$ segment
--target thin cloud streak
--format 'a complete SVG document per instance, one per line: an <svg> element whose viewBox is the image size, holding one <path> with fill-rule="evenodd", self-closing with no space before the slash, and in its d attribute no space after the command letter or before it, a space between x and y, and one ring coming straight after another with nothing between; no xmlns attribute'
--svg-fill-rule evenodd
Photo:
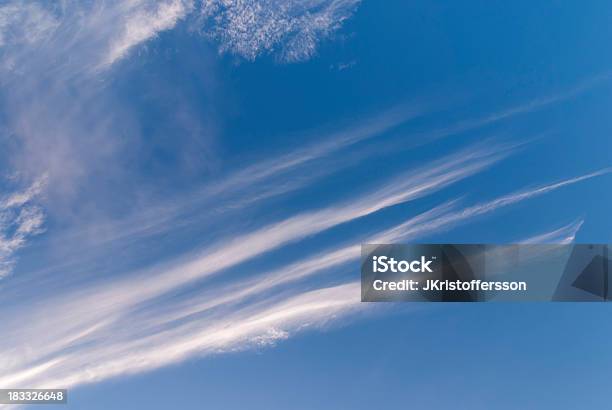
<svg viewBox="0 0 612 410"><path fill-rule="evenodd" d="M8 195L0 199L0 280L11 274L15 264L15 253L25 246L30 238L44 232L43 226L45 221L45 215L41 207L36 204L35 200L40 196L47 179L43 176L37 180L24 190Z"/></svg>
<svg viewBox="0 0 612 410"><path fill-rule="evenodd" d="M568 224L557 229L521 240L519 243L530 244L569 244L574 242L577 233L584 223L584 219L581 219Z"/></svg>
<svg viewBox="0 0 612 410"><path fill-rule="evenodd" d="M177 23L192 11L194 5L192 0L171 0L154 3L149 7L142 7L143 1L123 2L128 6L122 14L128 16L119 34L111 43L106 55L102 61L98 68L102 69L112 65L127 55L129 51L138 45L147 41L155 37L159 33L174 28Z"/></svg>
<svg viewBox="0 0 612 410"><path fill-rule="evenodd" d="M0 385L7 386L25 382L37 386L73 386L84 383L97 381L115 376L142 372L180 361L192 356L239 350L251 347L260 347L269 345L286 338L292 333L311 327L321 326L338 316L361 308L357 282L328 288L315 290L261 305L245 308L231 314L210 320L193 322L175 329L116 344L111 341L94 343L85 350L67 351L55 358L44 361L35 367L21 371L11 371L9 375L0 376Z"/></svg>
<svg viewBox="0 0 612 410"><path fill-rule="evenodd" d="M608 73L604 73L584 80L570 88L547 96L533 99L526 102L497 111L483 117L463 120L449 126L435 130L430 131L422 135L425 141L429 142L477 129L483 128L518 116L529 114L570 99L593 88L598 85L610 81L612 74Z"/></svg>
<svg viewBox="0 0 612 410"><path fill-rule="evenodd" d="M268 345L288 337L293 332L312 325L319 325L359 310L359 284L355 282L326 289L300 291L294 287L292 297L273 296L279 292L270 292L281 285L297 281L358 259L359 246L348 246L310 257L274 272L262 275L241 286L222 288L198 295L191 302L206 300L207 293L211 301L200 302L199 311L184 300L177 304L171 303L152 310L135 311L128 309L104 316L114 318L97 329L88 328L97 320L88 316L82 323L69 315L73 310L68 306L52 315L62 321L72 321L78 325L71 332L80 331L79 336L65 337L50 350L43 348L50 345L49 340L38 340L44 354L29 361L6 363L11 375L0 378L0 383L9 384L17 379L42 387L48 387L53 383L71 386L101 380L110 377L150 370L197 355L204 355ZM448 203L410 219L404 223L375 235L366 241L379 242L412 240L450 228L456 224L499 209L606 173L601 171L514 193L459 210L454 210L457 201ZM264 300L247 303L244 307L232 305L255 294L264 294ZM25 355L14 352L0 357L18 357L23 359ZM6 340L7 346L17 346L16 340ZM45 323L49 327L55 329L54 323ZM19 336L30 341L26 334ZM215 306L225 308L214 311ZM38 351L31 346L30 351Z"/></svg>
<svg viewBox="0 0 612 410"><path fill-rule="evenodd" d="M179 199L134 210L131 216L117 221L106 218L91 218L90 222L64 232L50 239L63 244L67 241L74 241L78 250L76 254L45 266L44 271L74 269L88 261L93 262L105 245L121 243L126 246L135 242L149 239L206 218L218 218L217 214L245 206L295 190L328 172L333 172L333 167L316 167L314 162L352 145L388 131L414 118L425 114L425 109L406 106L400 106L351 128L333 133L323 142L286 154L277 159L259 162L191 194ZM75 152L76 143L85 131L66 122L54 132L56 140L48 138L48 131L57 128L57 120L50 126L51 118L80 118L85 114L76 109L68 108L69 116L63 111L49 114L49 120L39 107L34 107L38 121L34 123L28 120L23 112L12 113L11 118L24 118L18 123L17 134L23 134L26 147L44 147L13 156L21 166L31 167L35 173L51 169L52 188L70 193L87 176L84 162L100 167L120 151L113 136L118 131L105 128L108 124L127 123L126 118L103 118L104 127L100 127L88 137L95 142L86 146L105 146L105 150L93 152ZM576 86L572 91L537 100L478 119L460 122L444 130L435 130L424 136L426 141L467 131L537 109L575 94L607 79L605 75ZM223 202L222 208L209 202L217 195L239 195ZM301 173L307 177L294 178L289 174L306 166L310 166L315 169ZM54 97L42 103L43 107L57 107ZM344 155L342 161L333 163L336 168L348 158ZM27 106L22 111L30 111L33 107ZM207 212L200 212L199 208L206 207ZM106 107L101 107L96 111L103 111ZM67 266L66 260L72 261Z"/></svg>
<svg viewBox="0 0 612 410"><path fill-rule="evenodd" d="M472 206L456 212L452 212L426 224L418 227L403 226L401 225L395 229L405 232L406 236L436 230L443 226L448 228L459 222L485 214L519 202L539 196L558 189L567 186L586 180L611 173L612 169L606 168L601 170L570 179L563 180L553 184L545 185L532 189L521 191L489 201Z"/></svg>
<svg viewBox="0 0 612 410"><path fill-rule="evenodd" d="M298 282L327 270L339 267L360 257L360 245L350 245L325 251L282 267L277 270L235 283L186 299L170 307L164 306L153 314L148 317L139 318L139 323L152 327L166 324L189 317L226 304L234 303L288 284ZM398 230L390 229L359 241L363 243L390 243L408 239ZM414 217L404 224L412 226L425 223L449 211L452 202L435 208Z"/></svg>
<svg viewBox="0 0 612 410"><path fill-rule="evenodd" d="M161 233L168 229L175 229L181 216L203 207L212 208L219 207L219 202L232 204L233 208L239 208L295 190L324 174L333 173L347 161L346 155L334 161L321 172L315 169L307 171L308 178L295 178L294 174L315 162L330 156L341 150L347 149L360 142L377 137L423 114L424 109L401 105L353 126L327 133L318 143L296 149L273 159L262 160L232 173L178 200L157 205L152 205L130 217L113 223L105 220L104 226L112 231L96 239L96 244L124 239L142 239L147 236ZM71 237L62 237L62 240L75 240L81 235L89 235L96 227L88 226L83 233L71 232ZM310 140L322 131L314 131L306 134L300 139Z"/></svg>
<svg viewBox="0 0 612 410"><path fill-rule="evenodd" d="M22 191L16 192L6 196L0 200L0 210L6 210L8 209L22 206L32 201L36 197L40 195L48 181L47 180L47 176L43 174L43 176L34 181L29 187Z"/></svg>
<svg viewBox="0 0 612 410"><path fill-rule="evenodd" d="M5 61L0 67L8 71L21 71L23 66L36 70L36 64L28 65L33 62L47 61L46 67L63 74L64 79L84 75L98 75L122 60L137 48L164 32L174 29L180 22L189 19L196 30L218 43L220 52L229 52L250 60L265 52L278 51L279 59L285 62L294 62L307 60L314 55L319 42L340 28L344 20L350 17L359 0L322 0L270 2L256 0L252 2L235 1L151 0L98 1L84 2L68 0L53 4L34 0L27 2L14 0L0 6L0 47Z"/></svg>
<svg viewBox="0 0 612 410"><path fill-rule="evenodd" d="M206 294L212 298L199 305L173 301L171 294L245 262L290 244L405 202L421 198L486 169L511 153L512 149L500 146L466 150L426 167L405 174L357 198L317 210L306 212L231 238L222 245L205 249L196 255L104 283L87 286L40 301L37 305L12 307L5 324L7 331L0 345L1 386L28 383L28 387L67 387L150 370L196 356L269 345L307 327L319 326L362 309L357 282L312 291L298 286L288 294L268 294L272 290L339 266L357 258L357 246L349 246L297 262L253 280L220 291L232 291L214 299L214 287ZM63 109L50 109L73 93L55 89L33 107L29 99L47 83L62 84L80 76L98 76L163 31L172 29L192 10L192 1L166 0L162 1L132 0L121 2L92 2L93 8L84 12L71 8L77 3L67 0L55 12L34 8L43 3L31 3L23 20L16 19L4 8L0 9L0 44L12 41L1 67L11 78L37 78L16 100L28 102L18 109L18 123L34 148L62 146L67 152L57 156L43 149L42 157L52 157L55 166L65 172L67 162L61 158L83 158L82 152L71 147L91 128L81 123L81 102L99 100L99 94L93 88ZM255 184L271 180L400 124L414 112L390 117L352 132L333 136L328 143L319 144L239 172L209 190L209 195L221 192L240 192L246 183ZM420 237L568 185L608 172L600 172L521 192L456 211L455 203L446 204L373 237L373 241L389 242ZM11 256L26 239L40 231L44 219L41 212L27 206L43 189L38 187L3 199L6 210L19 210L12 225L18 236L6 241ZM351 0L317 1L310 4L332 4L336 9L320 9L342 17L336 21L325 21L326 27L313 27L304 22L298 32L314 32L317 37L290 37L304 40L284 45L306 45L302 50L285 46L281 52L289 61L311 56L321 33L328 35L347 15L342 7L357 4ZM445 129L432 136L445 136L488 125L567 98L563 94ZM85 145L101 147L91 141L105 141L116 129L99 125L121 123L111 115L106 118L94 117L96 140L89 135ZM16 32L20 41L7 40L5 26L17 27L20 21L41 23L39 33ZM257 53L273 50L279 42L257 27L241 31L265 35ZM178 215L176 209L164 209L168 218L155 225L158 212L151 213L153 221L143 232L152 232ZM233 29L239 28L250 10L230 22ZM143 231L120 230L120 235L142 235ZM55 140L49 138L49 124L54 124ZM42 81L37 79L41 66L46 68ZM82 173L79 162L70 173ZM21 7L21 2L9 2L12 7ZM248 301L254 296L263 296L263 300ZM18 44L35 45L21 50ZM42 120L32 126L34 116ZM232 306L246 300L246 306ZM67 123L58 125L58 117Z"/></svg>
<svg viewBox="0 0 612 410"><path fill-rule="evenodd" d="M206 251L195 259L173 265L166 264L135 275L124 276L113 282L92 287L79 289L72 294L57 295L44 304L51 304L44 310L48 322L35 324L26 329L16 327L12 337L4 342L19 346L18 340L29 340L31 333L44 336L44 346L1 357L20 357L28 361L38 360L42 356L62 346L64 341L74 340L74 334L81 334L84 329L92 329L94 325L125 314L141 305L154 301L157 297L233 266L287 244L378 211L384 208L421 197L475 173L498 161L510 152L500 152L489 144L489 149L470 149L444 158L433 166L414 171L392 181L381 188L356 199L317 211L302 214L227 241L226 245ZM49 322L55 323L48 329ZM37 315L35 309L32 314Z"/></svg>
<svg viewBox="0 0 612 410"><path fill-rule="evenodd" d="M360 245L353 245L321 253L281 268L280 269L239 284L225 287L219 293L226 295L222 297L213 297L213 295L198 295L191 299L183 301L172 314L159 312L155 316L156 323L170 322L193 315L220 305L233 302L274 288L278 286L297 281L329 269L338 267L360 257ZM414 217L399 225L362 240L362 243L394 243L404 241L413 241L428 235L452 228L457 224L498 210L503 208L590 178L606 174L610 170L603 170L597 172L528 190L503 196L493 200L459 210L455 210L458 200L451 201ZM571 243L583 221L578 221L553 231L533 238L531 243Z"/></svg>
<svg viewBox="0 0 612 410"><path fill-rule="evenodd" d="M477 151L474 147L440 160L434 165L402 175L382 187L359 198L316 211L304 213L227 240L218 240L222 245L206 250L190 261L180 263L176 267L164 270L160 273L147 272L143 282L136 280L139 285L134 285L136 277L125 278L119 286L119 292L114 284L107 292L109 297L103 299L112 301L113 305L131 304L154 297L192 282L205 278L282 246L376 212L382 209L422 197L483 170L506 156L511 152L500 151L498 147Z"/></svg>

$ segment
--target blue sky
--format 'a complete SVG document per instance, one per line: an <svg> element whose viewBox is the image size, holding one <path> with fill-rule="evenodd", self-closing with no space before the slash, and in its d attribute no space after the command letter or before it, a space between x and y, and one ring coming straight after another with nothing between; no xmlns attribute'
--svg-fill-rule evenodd
<svg viewBox="0 0 612 410"><path fill-rule="evenodd" d="M68 387L71 408L104 409L226 408L358 408L412 406L419 408L572 408L604 405L610 362L603 347L610 334L602 304L360 304L358 246L364 242L512 243L517 242L611 242L612 118L605 109L612 101L611 6L605 2L574 3L327 0L273 0L229 1L163 0L30 2L0 1L0 308L3 326L0 341L0 388Z"/></svg>

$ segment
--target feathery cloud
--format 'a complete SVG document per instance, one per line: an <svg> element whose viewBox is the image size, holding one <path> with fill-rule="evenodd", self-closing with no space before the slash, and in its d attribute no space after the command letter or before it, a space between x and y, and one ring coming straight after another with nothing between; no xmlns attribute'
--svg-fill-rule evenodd
<svg viewBox="0 0 612 410"><path fill-rule="evenodd" d="M577 233L584 223L584 219L580 219L554 230L520 240L519 243L532 244L569 244L574 242Z"/></svg>
<svg viewBox="0 0 612 410"><path fill-rule="evenodd" d="M612 169L607 168L580 176L560 181L559 182L517 192L465 208L459 211L454 211L436 218L428 223L419 226L401 225L395 228L403 233L403 235L409 235L420 234L427 231L435 231L442 227L451 227L455 224L502 208L525 200L545 194L563 187L596 177L611 173Z"/></svg>
<svg viewBox="0 0 612 410"><path fill-rule="evenodd" d="M0 199L0 279L10 274L15 264L15 259L14 255L17 251L25 246L29 238L43 232L43 226L45 218L42 208L33 202L40 194L46 182L46 178L42 177L34 182L31 186L22 191L13 193Z"/></svg>
<svg viewBox="0 0 612 410"><path fill-rule="evenodd" d="M138 0L81 2L69 0L55 4L36 0L26 2L11 0L0 7L0 46L4 60L2 67L7 71L22 70L24 65L33 70L42 59L58 73L71 77L85 73L97 75L124 58L136 47L175 27L181 21L191 17L201 26L200 32L217 43L221 52L229 52L251 61L263 53L276 53L282 61L291 62L307 60L315 53L318 43L341 27L343 21L351 16L360 0L314 0L302 1L254 0L250 1L188 0Z"/></svg>
<svg viewBox="0 0 612 410"><path fill-rule="evenodd" d="M41 41L47 36L57 27L59 23L55 16L35 2L19 2L13 1L0 6L0 48L9 45L33 45Z"/></svg>
<svg viewBox="0 0 612 410"><path fill-rule="evenodd" d="M9 335L0 342L0 363L7 373L0 376L0 384L7 385L22 383L37 387L49 387L53 385L72 386L118 376L151 370L195 356L266 346L288 337L299 330L320 325L362 310L365 305L359 303L359 284L355 282L312 290L307 286L293 286L284 292L277 292L277 288L338 267L359 258L359 246L349 245L311 256L272 272L265 273L245 281L230 282L226 285L201 288L190 299L169 299L136 307L130 304L120 303L126 295L121 287L94 289L93 293L81 289L75 294L51 299L34 308L21 308L20 320L26 318L31 325L28 329L20 328L17 321L9 319L5 324ZM513 193L461 209L456 209L456 201L448 203L410 219L402 224L381 232L366 240L383 241L415 240L499 209L608 172L603 170L597 172ZM122 292L123 296L117 297L116 292Z"/></svg>
<svg viewBox="0 0 612 410"><path fill-rule="evenodd" d="M304 211L264 226L219 240L220 245L208 247L184 258L157 261L152 268L74 289L40 300L38 305L11 306L5 326L7 336L0 340L0 385L26 384L30 387L67 387L157 368L195 356L271 345L307 327L318 326L360 310L358 284L352 282L313 290L309 284L271 292L347 263L358 257L358 246L349 245L296 261L240 283L228 278L220 285L203 281L267 253L341 225L359 220L382 210L426 196L480 172L512 153L512 147L479 145L448 156L419 169L409 171L364 194L316 210ZM17 67L30 75L26 86L10 87L15 130L38 155L32 155L29 163L59 171L50 173L58 183L84 171L92 162L84 147L95 146L96 153L118 131L108 124L122 123L112 115L95 116L82 123L84 102L100 101L100 90L86 82L75 99L72 88L60 89L80 75L96 76L123 60L143 44L187 18L199 4L205 33L219 43L220 51L252 60L263 54L273 54L287 63L311 58L321 40L333 34L354 11L359 0L266 0L242 1L134 0L79 3L67 0L53 7L43 2L12 2L0 7L0 43L4 59L3 69L20 77ZM334 135L327 143L318 144L246 168L209 189L205 194L242 191L245 186L267 182L393 127L410 117L409 112ZM456 201L441 206L373 236L375 241L388 242L422 237L505 207L608 172L603 171L519 192L458 210ZM16 251L43 229L44 213L31 201L42 192L42 183L0 200L0 276L9 271ZM441 137L487 125L538 109L568 97L565 93L435 131L432 137ZM172 293L184 290L185 285L193 285L194 299L173 300ZM161 226L181 210L171 209L167 218ZM46 78L57 87L47 91ZM30 97L34 93L40 97L32 104ZM151 213L153 222L161 214ZM44 74L44 81L34 74Z"/></svg>
<svg viewBox="0 0 612 410"><path fill-rule="evenodd" d="M341 26L344 20L350 17L361 0L309 0L305 1L289 0L255 0L251 1L235 0L203 0L201 12L204 22L204 32L219 43L220 51L236 54L248 60L253 60L262 54L275 53L282 61L293 62L306 60L313 56L320 41L329 36Z"/></svg>
<svg viewBox="0 0 612 410"><path fill-rule="evenodd" d="M155 37L159 33L171 29L182 19L192 11L193 7L193 0L166 0L168 1L150 2L137 1L125 2L131 7L126 7L122 13L123 25L119 28L118 32L111 41L106 56L102 59L101 67L109 66L127 55L130 49Z"/></svg>

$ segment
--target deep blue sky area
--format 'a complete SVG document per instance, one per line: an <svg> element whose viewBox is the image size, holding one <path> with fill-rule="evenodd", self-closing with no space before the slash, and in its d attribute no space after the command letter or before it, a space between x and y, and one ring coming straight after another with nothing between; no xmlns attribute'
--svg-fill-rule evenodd
<svg viewBox="0 0 612 410"><path fill-rule="evenodd" d="M121 402L121 408L196 408L203 407L236 409L248 406L257 409L275 408L322 409L383 407L509 409L573 408L605 406L608 400L606 387L611 363L606 349L609 333L604 324L609 313L597 306L565 304L471 305L461 304L430 308L392 307L395 312L356 323L350 323L322 335L312 334L288 341L270 351L253 352L224 355L212 360L195 361L153 374L74 391L74 401L88 403L88 409L103 409Z"/></svg>
<svg viewBox="0 0 612 410"><path fill-rule="evenodd" d="M144 9L101 5L94 20L85 19L95 1L62 6L43 19L44 1L17 13L19 1L0 6L1 85L0 170L5 175L0 184L0 246L12 235L24 240L0 250L0 308L13 318L0 349L0 381L47 383L55 379L70 385L69 405L47 408L156 410L161 409L557 409L608 408L612 358L607 347L612 337L611 307L602 303L381 304L356 312L343 310L275 322L266 307L359 280L359 260L350 260L258 294L221 302L211 310L189 311L190 307L234 293L247 281L286 271L295 263L363 242L366 238L446 203L458 210L601 170L602 174L498 207L481 215L401 239L405 242L450 243L514 243L560 230L581 243L612 243L612 114L612 3L604 1L498 1L308 0L311 14L292 16L296 28L318 11L346 4L348 11L324 17L339 20L322 31L313 23L302 30L315 38L312 53L298 60L282 57L294 51L293 33L274 39L256 19L286 13L276 1L247 0L272 14L251 15L231 2L245 20L225 24L223 19L202 20L199 1L164 0L163 4L190 4L177 19L163 20L174 8L152 13L154 1ZM437 181L420 196L352 214L367 199L390 194L382 188L416 181L430 169L481 154L494 161L447 184ZM293 236L221 269L222 275L198 276L222 259L206 259L207 252L238 243L232 255L257 249L262 245L247 234L304 217L306 222L290 232ZM44 174L47 188L27 192L42 197L32 212L44 213L44 225L21 236L17 227L26 217L7 201L17 180L30 181ZM112 31L128 27L122 13L130 14L146 35L121 50ZM21 41L10 21L29 17L48 39L41 42L34 34ZM218 340L213 338L240 322L247 312L246 327L270 320L271 326ZM47 362L51 368L24 379L15 376ZM191 347L187 335L201 335L200 329L209 329L200 346ZM381 122L386 125L365 137L344 141ZM459 174L482 159L478 157L452 168ZM172 285L185 271L195 278ZM197 268L182 262L204 257ZM166 323L161 320L184 311L190 312ZM146 12L167 23L155 26ZM59 329L44 317L57 317ZM265 236L268 245L279 238Z"/></svg>

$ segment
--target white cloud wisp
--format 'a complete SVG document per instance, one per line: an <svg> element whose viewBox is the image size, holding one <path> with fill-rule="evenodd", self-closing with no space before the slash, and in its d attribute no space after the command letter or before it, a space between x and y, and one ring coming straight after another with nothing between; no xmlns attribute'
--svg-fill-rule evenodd
<svg viewBox="0 0 612 410"><path fill-rule="evenodd" d="M4 325L11 330L8 337L0 342L0 361L8 373L0 376L0 384L7 385L22 383L38 387L73 386L118 376L150 370L194 356L265 346L286 338L295 332L308 327L319 326L351 313L361 311L363 307L359 302L359 283L352 282L313 290L308 286L292 286L289 293L276 291L279 287L340 266L360 257L358 246L348 246L312 256L273 272L265 273L251 281L234 283L218 288L205 288L191 299L171 300L137 309L132 306L120 305L118 310L103 310L92 316L83 308L88 303L99 310L108 297L112 299L108 306L115 306L116 298L100 289L83 299L65 298L49 301L51 305L44 304L21 315L20 320L26 319L35 325L28 330L20 329L10 320ZM446 204L373 236L372 241L389 241L412 240L453 227L457 223L464 222L499 209L608 172L605 170L510 194L458 210L455 202ZM33 339L29 332L44 336ZM113 292L122 292L121 287L116 287ZM87 302L91 295L96 301Z"/></svg>

